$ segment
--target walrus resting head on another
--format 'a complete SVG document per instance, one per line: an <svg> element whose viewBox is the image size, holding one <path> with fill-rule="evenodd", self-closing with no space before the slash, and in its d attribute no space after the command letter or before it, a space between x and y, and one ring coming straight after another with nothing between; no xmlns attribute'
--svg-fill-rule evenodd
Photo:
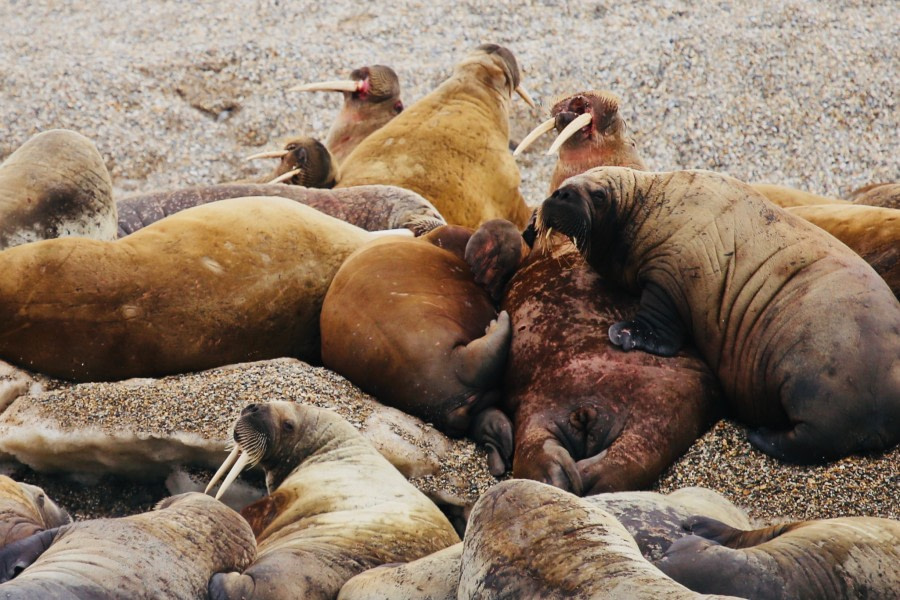
<svg viewBox="0 0 900 600"><path fill-rule="evenodd" d="M247 463L259 464L264 470L270 495L245 508L241 513L251 525L258 541L258 559L241 573L222 573L211 578L209 590L211 599L275 600L296 598L333 599L346 581L362 571L386 563L412 561L459 542L459 537L443 513L411 484L348 423L329 410L288 402L274 402L244 407L234 427L235 449L209 484L208 490L231 468L217 495L221 495Z"/></svg>
<svg viewBox="0 0 900 600"><path fill-rule="evenodd" d="M339 165L360 142L373 132L379 129L403 111L399 78L391 68L383 65L374 65L359 68L352 71L349 80L331 81L308 84L294 87L289 91L335 91L343 93L344 101L341 111L329 130L325 143Z"/></svg>
<svg viewBox="0 0 900 600"><path fill-rule="evenodd" d="M874 598L883 599L896 598L900 585L900 521L869 517L850 517L780 524L753 531L745 531L705 517L694 517L685 522L685 529L694 534L674 542L662 558L654 563L663 572L693 590L705 593L735 594L745 598L773 600L801 600Z"/></svg>
<svg viewBox="0 0 900 600"><path fill-rule="evenodd" d="M626 350L639 349L667 357L678 351L690 336L718 377L733 415L757 429L748 437L754 446L782 460L817 464L853 453L885 450L900 441L900 305L887 285L865 261L826 232L766 201L747 185L732 178L705 171L651 173L605 166L569 179L542 204L537 222L538 238L554 229L573 239L591 266L630 290L642 293L637 315L609 327L609 340Z"/></svg>
<svg viewBox="0 0 900 600"><path fill-rule="evenodd" d="M283 183L311 188L332 188L336 184L337 176L337 169L336 164L327 148L319 141L310 137L301 137L289 141L281 151L263 152L247 157L247 161L263 158L277 158L281 160L271 174L259 178L256 182L270 184Z"/></svg>
<svg viewBox="0 0 900 600"><path fill-rule="evenodd" d="M255 541L249 525L235 511L203 494L189 493L162 500L154 511L126 517L84 521L45 531L0 549L0 583L0 598L17 600L86 598L97 599L139 598L164 600L205 598L210 577L219 571L243 568L255 558Z"/></svg>
<svg viewBox="0 0 900 600"><path fill-rule="evenodd" d="M61 526L71 522L70 516L48 497L40 487L15 481L4 475L0 475L0 548L20 539L30 536L41 531Z"/></svg>

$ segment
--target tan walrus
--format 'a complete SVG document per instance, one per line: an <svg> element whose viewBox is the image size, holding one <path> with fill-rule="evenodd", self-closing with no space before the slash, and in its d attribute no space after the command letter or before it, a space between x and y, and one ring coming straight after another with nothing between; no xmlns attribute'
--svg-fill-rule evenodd
<svg viewBox="0 0 900 600"><path fill-rule="evenodd" d="M77 236L108 240L116 239L116 206L112 196L112 184L103 159L92 142L76 132L58 129L36 134L9 156L0 166L0 250L29 242L60 237Z"/></svg>
<svg viewBox="0 0 900 600"><path fill-rule="evenodd" d="M255 558L255 542L250 527L235 511L203 494L190 493L165 499L153 511L127 517L100 519L80 522L39 533L0 550L0 597L10 600L65 600L76 598L103 600L130 598L169 600L192 600L205 598L210 577L217 572L229 569L242 569Z"/></svg>
<svg viewBox="0 0 900 600"><path fill-rule="evenodd" d="M337 187L348 187L368 184L391 184L413 190L432 202L448 223L476 228L484 221L504 217L523 229L531 214L519 192L520 174L509 149L509 106L513 92L520 90L520 73L514 56L508 49L492 44L484 44L468 54L455 68L452 75L435 90L405 110L387 124L370 135L340 164L340 180Z"/></svg>
<svg viewBox="0 0 900 600"><path fill-rule="evenodd" d="M694 534L676 541L655 565L672 578L693 590L706 593L734 594L749 599L782 600L853 600L857 599L886 600L897 598L900 585L900 521L874 517L850 517L780 524L753 531L743 531L706 517L694 517L685 522L685 529Z"/></svg>
<svg viewBox="0 0 900 600"><path fill-rule="evenodd" d="M4 475L0 475L0 547L30 536L41 531L61 526L71 522L70 516L48 497L40 487L15 481Z"/></svg>
<svg viewBox="0 0 900 600"><path fill-rule="evenodd" d="M346 421L328 410L289 402L274 402L244 407L234 428L235 450L209 484L214 485L227 468L231 469L217 494L221 495L247 463L258 463L264 470L270 495L245 508L241 513L249 520L258 540L258 559L241 573L221 573L210 581L210 599L275 600L302 598L307 600L335 598L344 583L358 573L381 564L415 560L459 542L459 538L444 514L408 481Z"/></svg>
<svg viewBox="0 0 900 600"><path fill-rule="evenodd" d="M569 179L539 208L538 231L558 230L575 241L590 265L601 273L642 296L637 314L610 327L608 337L625 350L640 349L660 355L673 355L690 336L718 377L733 415L757 429L748 436L752 444L769 454L789 462L814 463L836 459L851 453L885 450L900 441L900 314L900 304L887 285L865 261L824 231L766 201L747 185L729 177L703 171L651 173L606 166Z"/></svg>
<svg viewBox="0 0 900 600"><path fill-rule="evenodd" d="M764 183L754 183L749 185L756 191L764 196L771 202L783 208L817 205L831 204L838 205L847 205L849 202L842 200L819 195L786 186Z"/></svg>
<svg viewBox="0 0 900 600"><path fill-rule="evenodd" d="M403 104L400 98L400 85L398 77L392 68L382 65L360 67L352 71L349 80L319 82L292 87L290 91L335 91L343 93L344 102L340 112L328 131L325 144L338 164L342 163L361 141L383 126L403 111Z"/></svg>
<svg viewBox="0 0 900 600"><path fill-rule="evenodd" d="M48 240L0 252L0 358L51 376L80 381L113 380L139 376L157 376L281 356L291 356L316 361L320 355L319 316L322 300L338 267L351 252L377 236L288 199L259 197L227 200L186 210L120 240L110 242L75 238Z"/></svg>
<svg viewBox="0 0 900 600"><path fill-rule="evenodd" d="M334 159L326 147L316 139L309 137L301 137L290 140L286 143L283 150L263 152L248 156L247 160L278 158L280 162L270 174L258 178L251 182L272 184L283 183L313 188L332 188L337 182L337 167Z"/></svg>
<svg viewBox="0 0 900 600"><path fill-rule="evenodd" d="M865 186L853 191L849 196L854 204L859 204L894 209L900 209L900 183L881 183Z"/></svg>

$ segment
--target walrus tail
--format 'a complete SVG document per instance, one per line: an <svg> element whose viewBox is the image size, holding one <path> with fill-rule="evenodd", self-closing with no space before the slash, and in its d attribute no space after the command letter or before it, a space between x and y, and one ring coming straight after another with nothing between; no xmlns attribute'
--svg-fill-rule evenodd
<svg viewBox="0 0 900 600"><path fill-rule="evenodd" d="M804 522L785 523L755 530L747 531L735 528L711 518L700 516L692 516L681 525L686 531L729 548L736 549L749 548L769 541L785 533L803 526Z"/></svg>
<svg viewBox="0 0 900 600"><path fill-rule="evenodd" d="M235 572L228 573L218 573L212 576L208 585L208 593L210 600L246 600L252 598L255 590L255 583L251 576Z"/></svg>

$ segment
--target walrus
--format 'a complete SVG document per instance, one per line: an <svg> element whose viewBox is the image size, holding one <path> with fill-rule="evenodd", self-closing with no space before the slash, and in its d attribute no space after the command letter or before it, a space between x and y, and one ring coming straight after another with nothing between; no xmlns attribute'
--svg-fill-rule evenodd
<svg viewBox="0 0 900 600"><path fill-rule="evenodd" d="M632 599L684 599L711 598L691 591L664 575L642 556L634 540L620 522L609 513L576 496L549 485L527 480L512 480L498 483L483 494L473 507L462 553L458 598L467 600L528 598L561 599L627 598Z"/></svg>
<svg viewBox="0 0 900 600"><path fill-rule="evenodd" d="M746 184L729 177L705 171L650 173L604 166L570 179L542 204L537 221L539 236L553 229L573 239L590 265L604 276L642 296L637 314L610 327L609 339L624 350L639 349L666 357L676 353L690 337L717 375L732 414L755 429L748 437L753 446L779 459L797 463L821 463L853 453L885 450L900 440L900 304L887 285L865 261L823 230L769 203Z"/></svg>
<svg viewBox="0 0 900 600"><path fill-rule="evenodd" d="M328 131L325 144L338 164L342 163L357 145L373 132L379 129L403 111L399 78L393 69L384 65L375 65L358 68L352 71L349 80L330 81L307 84L293 87L289 91L337 91L343 93L344 99L342 109Z"/></svg>
<svg viewBox="0 0 900 600"><path fill-rule="evenodd" d="M277 196L307 205L323 213L369 231L378 231L406 228L419 235L447 223L432 204L414 192L394 186L373 185L341 190L321 190L281 184L220 184L129 196L118 201L118 238L125 237L159 220L191 207L227 199L254 196Z"/></svg>
<svg viewBox="0 0 900 600"><path fill-rule="evenodd" d="M284 183L312 188L333 188L337 179L337 166L330 152L322 143L312 137L300 137L288 141L285 145L283 150L258 153L247 157L247 161L265 158L279 158L279 163L271 173L257 178L254 182L271 184Z"/></svg>
<svg viewBox="0 0 900 600"><path fill-rule="evenodd" d="M78 236L106 240L116 239L116 206L113 200L111 179L101 156L93 143L87 138L73 131L56 129L36 134L0 163L0 250L30 242L61 237Z"/></svg>
<svg viewBox="0 0 900 600"><path fill-rule="evenodd" d="M788 211L814 224L834 236L862 257L885 281L896 296L900 297L900 210L867 205L847 203L843 205L832 204L791 207Z"/></svg>
<svg viewBox="0 0 900 600"><path fill-rule="evenodd" d="M394 599L415 600L456 600L459 580L459 569L463 546L461 542L424 557L407 563L382 565L365 571L349 579L340 590L336 600L383 600Z"/></svg>
<svg viewBox="0 0 900 600"><path fill-rule="evenodd" d="M509 149L509 106L513 92L521 90L519 69L515 57L507 48L485 43L472 51L455 68L449 79L362 141L340 164L339 188L370 184L391 184L413 190L432 202L448 223L476 228L485 221L504 217L523 229L531 214L519 190L520 175Z"/></svg>
<svg viewBox="0 0 900 600"><path fill-rule="evenodd" d="M333 599L347 580L364 570L386 563L411 561L460 542L458 535L442 512L411 484L346 421L328 410L290 402L279 401L244 407L234 427L235 449L209 484L214 485L226 469L232 468L219 490L219 496L248 463L261 465L266 474L266 482L270 495L241 510L257 537L258 559L242 572L216 574L209 582L210 599L276 600L290 598Z"/></svg>
<svg viewBox="0 0 900 600"><path fill-rule="evenodd" d="M511 332L508 314L497 311L488 292L477 284L465 260L465 247L473 232L460 226L444 226L416 239L385 237L363 247L349 257L336 273L322 306L321 321L323 365L339 373L382 402L434 424L436 428L456 438L465 435L488 445L492 475L501 474L512 451L511 424L496 408L487 417L475 418L498 403Z"/></svg>
<svg viewBox="0 0 900 600"><path fill-rule="evenodd" d="M850 200L855 204L859 204L894 209L900 209L900 183L881 183L877 184L873 184L854 190L849 196Z"/></svg>
<svg viewBox="0 0 900 600"><path fill-rule="evenodd" d="M838 205L847 205L849 202L839 199L819 195L786 186L766 183L753 183L749 185L757 192L765 197L771 202L783 208L817 205L831 204Z"/></svg>
<svg viewBox="0 0 900 600"><path fill-rule="evenodd" d="M745 598L770 600L895 599L900 588L900 521L870 517L849 517L779 524L754 531L743 531L705 517L694 517L685 522L685 528L695 534L676 541L655 565L672 578L693 590L705 593L735 594Z"/></svg>
<svg viewBox="0 0 900 600"><path fill-rule="evenodd" d="M319 311L332 277L345 258L376 235L290 200L272 197L254 197L221 201L188 209L118 241L101 241L78 238L46 240L0 252L0 358L54 377L78 381L97 381L166 375L267 358L289 356L319 362Z"/></svg>
<svg viewBox="0 0 900 600"><path fill-rule="evenodd" d="M55 528L71 522L70 516L46 495L43 489L33 485L17 482L4 475L0 475L0 548L44 530Z"/></svg>
<svg viewBox="0 0 900 600"><path fill-rule="evenodd" d="M188 599L205 598L209 579L214 573L229 569L242 569L255 558L255 542L249 525L234 511L223 504L203 494L191 493L163 499L153 511L121 518L110 518L79 522L42 532L0 549L0 597L11 600L90 598L95 599L131 598Z"/></svg>

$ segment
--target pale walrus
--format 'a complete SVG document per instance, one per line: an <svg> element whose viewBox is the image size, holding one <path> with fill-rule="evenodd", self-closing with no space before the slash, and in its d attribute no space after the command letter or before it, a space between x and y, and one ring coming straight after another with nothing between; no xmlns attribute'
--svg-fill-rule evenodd
<svg viewBox="0 0 900 600"><path fill-rule="evenodd" d="M900 183L882 183L869 185L858 189L850 193L850 198L854 204L861 204L886 208L896 209L900 209Z"/></svg>
<svg viewBox="0 0 900 600"><path fill-rule="evenodd" d="M116 206L113 200L111 179L102 158L93 143L85 137L73 131L57 129L43 132L32 137L8 157L0 166L0 250L30 242L61 237L77 236L108 240L116 239Z"/></svg>
<svg viewBox="0 0 900 600"><path fill-rule="evenodd" d="M309 137L298 137L287 142L283 150L258 153L248 157L247 160L278 158L280 162L271 173L257 178L254 182L272 184L283 183L313 188L333 188L337 179L337 166L332 156L324 145L316 139Z"/></svg>
<svg viewBox="0 0 900 600"><path fill-rule="evenodd" d="M107 599L132 598L169 600L205 598L210 576L223 570L243 568L255 558L255 542L250 527L235 511L203 494L189 493L163 500L154 511L122 518L110 518L79 522L39 533L0 550L0 582L0 597L11 600L61 600L75 598Z"/></svg>
<svg viewBox="0 0 900 600"><path fill-rule="evenodd" d="M695 517L685 523L685 528L695 534L676 541L656 564L660 570L693 590L706 593L733 594L756 600L852 600L863 598L874 600L897 599L900 584L900 521L869 517L849 517L781 524L753 531L742 531L709 518Z"/></svg>
<svg viewBox="0 0 900 600"><path fill-rule="evenodd" d="M443 513L409 482L348 423L329 410L288 402L274 402L244 407L234 428L235 450L210 483L212 487L226 468L233 467L219 491L220 496L247 463L258 463L264 470L270 495L245 508L241 513L250 522L258 542L258 559L242 573L222 573L211 578L209 590L211 599L276 600L294 598L333 599L345 582L358 573L381 564L412 561L459 542L459 537Z"/></svg>
<svg viewBox="0 0 900 600"><path fill-rule="evenodd" d="M514 55L504 47L484 43L455 67L452 76L436 89L369 136L340 164L340 180L337 187L347 187L369 184L393 184L415 191L433 203L448 223L476 228L486 220L505 217L523 229L531 215L519 191L520 175L509 149L509 106L513 92L519 90L520 73Z"/></svg>
<svg viewBox="0 0 900 600"><path fill-rule="evenodd" d="M352 71L349 80L330 81L307 84L294 87L289 91L335 91L343 93L344 101L341 111L327 133L326 145L338 163L342 163L345 159L359 143L373 132L379 129L403 111L403 104L400 98L400 83L396 73L389 67L382 65L360 67Z"/></svg>
<svg viewBox="0 0 900 600"><path fill-rule="evenodd" d="M345 583L336 600L456 600L459 580L459 569L463 546L461 542L419 559L406 563L383 565L365 571L353 577Z"/></svg>
<svg viewBox="0 0 900 600"><path fill-rule="evenodd" d="M48 497L40 487L15 481L4 475L0 475L0 547L30 536L41 531L61 526L71 522L70 516Z"/></svg>
<svg viewBox="0 0 900 600"><path fill-rule="evenodd" d="M0 252L0 358L51 376L80 381L98 381L178 373L267 358L289 356L317 361L320 355L319 322L320 306L333 276L346 257L376 235L287 199L256 197L221 201L183 211L119 241L102 241L74 238L47 240Z"/></svg>
<svg viewBox="0 0 900 600"><path fill-rule="evenodd" d="M446 223L434 206L417 193L394 186L375 185L339 190L320 190L281 184L222 184L187 188L174 191L135 195L124 198L118 202L118 237L124 237L159 220L191 207L227 199L254 196L277 196L307 205L323 213L369 231L377 231L406 228L419 235Z"/></svg>
<svg viewBox="0 0 900 600"><path fill-rule="evenodd" d="M625 598L639 600L710 598L691 591L664 575L643 557L633 538L614 516L578 497L548 485L528 480L513 480L499 483L482 495L473 508L465 538L460 571L458 598L464 600L537 598L586 600L600 598Z"/></svg>
<svg viewBox="0 0 900 600"><path fill-rule="evenodd" d="M809 464L836 459L851 453L888 449L900 439L900 303L877 273L856 254L822 230L764 200L747 185L729 177L703 171L648 173L606 166L569 179L540 207L538 230L555 229L577 240L579 248L593 268L642 296L638 314L609 328L609 339L626 350L635 348L661 355L673 355L690 335L720 380L731 410L739 419L756 428L748 437L753 445L778 459Z"/></svg>
<svg viewBox="0 0 900 600"><path fill-rule="evenodd" d="M512 451L511 424L496 408L489 418L477 418L480 413L496 405L500 398L500 387L511 334L508 315L498 313L487 291L477 284L462 255L472 230L456 226L444 226L418 239L386 237L366 245L347 259L336 274L323 303L321 321L323 363L381 401L434 424L436 428L454 437L467 435L488 445L492 474L502 474ZM498 426L506 435L496 439L494 418L506 422Z"/></svg>

